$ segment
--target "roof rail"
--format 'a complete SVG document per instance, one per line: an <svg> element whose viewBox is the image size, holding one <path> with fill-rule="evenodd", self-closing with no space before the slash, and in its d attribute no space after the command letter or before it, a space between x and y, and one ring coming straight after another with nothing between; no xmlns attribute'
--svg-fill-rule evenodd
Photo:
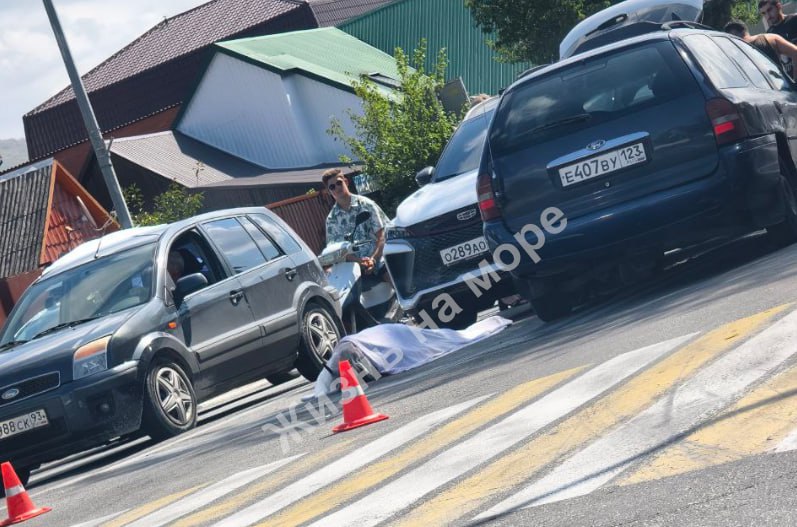
<svg viewBox="0 0 797 527"><path fill-rule="evenodd" d="M674 29L674 26L683 26L688 28L697 29L712 30L716 30L709 26L696 22L684 20L676 20L674 21L668 22L661 24L661 29L665 30L669 30Z"/></svg>

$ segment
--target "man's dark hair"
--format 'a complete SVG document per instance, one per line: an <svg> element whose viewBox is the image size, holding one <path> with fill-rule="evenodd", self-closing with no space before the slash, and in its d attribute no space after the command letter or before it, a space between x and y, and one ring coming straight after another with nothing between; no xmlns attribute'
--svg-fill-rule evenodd
<svg viewBox="0 0 797 527"><path fill-rule="evenodd" d="M763 8L765 6L772 5L776 5L781 2L778 1L780 0L760 0L758 4L758 8L759 10Z"/></svg>
<svg viewBox="0 0 797 527"><path fill-rule="evenodd" d="M339 168L332 168L323 172L322 177L322 182L325 186L329 180L343 175L343 170Z"/></svg>
<svg viewBox="0 0 797 527"><path fill-rule="evenodd" d="M725 25L723 29L724 32L739 36L742 36L749 33L748 27L745 23L739 20L733 20Z"/></svg>

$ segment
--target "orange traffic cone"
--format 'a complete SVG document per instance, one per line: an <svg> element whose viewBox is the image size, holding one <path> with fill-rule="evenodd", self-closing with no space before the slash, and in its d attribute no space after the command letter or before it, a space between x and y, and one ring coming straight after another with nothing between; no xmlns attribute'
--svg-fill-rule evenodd
<svg viewBox="0 0 797 527"><path fill-rule="evenodd" d="M1 467L9 518L0 523L0 527L4 527L10 525L23 522L53 510L50 508L36 508L20 481L11 464L5 461Z"/></svg>
<svg viewBox="0 0 797 527"><path fill-rule="evenodd" d="M339 366L340 375L343 391L343 412L344 422L333 428L333 433L345 431L387 419L389 416L382 414L375 414L359 383L358 379L348 360L341 360Z"/></svg>

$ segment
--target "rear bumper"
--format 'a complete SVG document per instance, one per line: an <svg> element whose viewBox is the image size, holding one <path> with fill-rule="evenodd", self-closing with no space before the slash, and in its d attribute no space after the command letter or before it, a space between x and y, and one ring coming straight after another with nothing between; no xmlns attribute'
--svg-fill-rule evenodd
<svg viewBox="0 0 797 527"><path fill-rule="evenodd" d="M709 176L675 187L575 218L568 218L566 228L557 235L546 233L545 243L537 252L541 260L535 264L514 237L515 233L501 219L485 223L484 230L488 244L493 251L503 243L517 247L521 255L520 263L511 271L517 277L541 277L583 272L622 260L630 255L662 253L719 237L756 229L777 223L783 219L785 208L778 191L779 171L777 143L773 135L746 141L720 149L720 160L715 171ZM536 243L533 234L526 238L530 245Z"/></svg>
<svg viewBox="0 0 797 527"><path fill-rule="evenodd" d="M30 466L60 458L103 443L113 438L135 432L140 428L142 412L142 384L139 379L137 362L130 362L88 378L63 384L59 389L3 408L0 414L0 421L16 417L42 408L47 414L49 425L0 440L0 449L4 458L23 466Z"/></svg>

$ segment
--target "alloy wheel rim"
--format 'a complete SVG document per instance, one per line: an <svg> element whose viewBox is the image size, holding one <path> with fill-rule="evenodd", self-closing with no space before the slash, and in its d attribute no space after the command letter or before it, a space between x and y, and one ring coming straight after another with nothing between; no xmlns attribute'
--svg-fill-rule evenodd
<svg viewBox="0 0 797 527"><path fill-rule="evenodd" d="M315 312L308 319L308 327L311 344L314 354L323 361L328 360L331 356L335 346L337 345L339 338L338 334L332 322L323 313Z"/></svg>
<svg viewBox="0 0 797 527"><path fill-rule="evenodd" d="M187 425L193 417L194 411L194 402L187 385L180 374L174 369L170 367L163 367L158 372L156 376L156 386L159 404L164 414L172 421L181 426Z"/></svg>

